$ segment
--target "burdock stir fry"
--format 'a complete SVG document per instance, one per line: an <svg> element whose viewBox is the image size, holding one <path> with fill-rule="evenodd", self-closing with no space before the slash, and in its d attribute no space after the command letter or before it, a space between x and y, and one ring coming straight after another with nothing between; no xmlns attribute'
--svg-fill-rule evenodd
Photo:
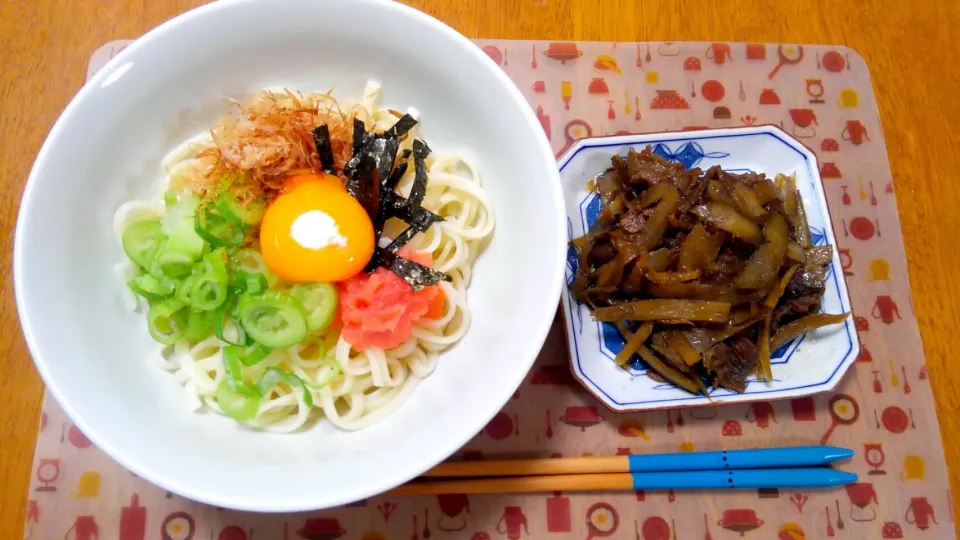
<svg viewBox="0 0 960 540"><path fill-rule="evenodd" d="M589 232L572 243L578 255L578 271L570 289L574 297L590 306L597 320L615 324L626 342L615 361L624 366L636 355L665 379L693 393L706 393L709 386L744 392L747 378L757 373L759 380L772 381L770 353L799 335L825 325L841 323L849 314L819 314L827 268L832 258L832 246L814 246L794 176L777 175L775 182L757 173L731 174L715 166L704 172L662 159L647 148L638 153L630 149L627 158L613 157L612 166L595 179L594 188L601 198L601 213Z"/></svg>

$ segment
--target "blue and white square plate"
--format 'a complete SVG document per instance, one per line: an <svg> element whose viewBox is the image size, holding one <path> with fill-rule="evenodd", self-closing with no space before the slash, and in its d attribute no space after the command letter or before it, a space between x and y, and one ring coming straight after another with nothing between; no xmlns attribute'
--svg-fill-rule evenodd
<svg viewBox="0 0 960 540"><path fill-rule="evenodd" d="M565 286L562 300L573 375L612 410L621 412L791 398L828 391L834 388L861 351L852 316L844 324L830 326L796 338L772 354L773 382L768 384L750 378L746 391L740 394L717 388L711 395L712 402L703 396L694 396L667 383L660 383L646 376L647 367L638 358L625 368L616 365L614 358L624 343L614 326L596 321L587 306L575 301ZM558 161L568 217L568 234L571 240L584 234L596 220L600 210L599 197L587 190L588 181L609 167L614 154L625 156L630 148L640 150L649 144L657 154L667 159L705 170L715 164L734 172L757 171L772 178L778 173L795 174L815 245L836 245L816 158L812 152L781 130L771 125L742 128L589 138L575 142ZM834 249L833 260L828 271L823 311L827 313L849 312L851 308L838 250ZM569 286L577 269L577 258L571 248L567 258L566 277Z"/></svg>

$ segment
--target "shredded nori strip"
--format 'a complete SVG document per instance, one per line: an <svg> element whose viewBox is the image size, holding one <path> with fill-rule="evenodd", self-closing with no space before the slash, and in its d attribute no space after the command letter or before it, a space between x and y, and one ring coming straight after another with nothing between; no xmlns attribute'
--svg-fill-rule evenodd
<svg viewBox="0 0 960 540"><path fill-rule="evenodd" d="M391 218L397 218L409 224L414 231L411 237L417 232L425 232L433 223L445 220L440 216L420 206L411 206L405 198L390 189L382 189L380 193L380 213L374 221L375 242L379 242L385 222ZM374 260L367 267L367 271L372 271L377 267Z"/></svg>
<svg viewBox="0 0 960 540"><path fill-rule="evenodd" d="M356 199L366 211L371 220L376 221L380 214L381 202L381 189L376 159L367 153L359 158L359 163L352 173L346 185L348 193Z"/></svg>
<svg viewBox="0 0 960 540"><path fill-rule="evenodd" d="M385 267L406 281L416 291L443 281L453 281L449 275L399 256L397 252L419 232L425 232L430 226L444 218L420 206L428 188L425 160L431 150L421 139L413 140L413 150L404 149L401 159L405 161L396 166L400 138L416 125L417 121L409 115L404 115L384 134L366 132L364 122L354 119L353 153L342 172L347 178L346 189L363 207L374 224L376 242L378 243L385 223L389 218L399 218L409 226L385 248L377 247L366 271L371 272L378 267ZM322 125L313 130L317 151L325 172L332 173L335 168L328 126ZM409 200L393 190L409 168L408 158L414 158L415 176Z"/></svg>
<svg viewBox="0 0 960 540"><path fill-rule="evenodd" d="M373 258L377 266L383 266L405 280L415 292L429 286L434 285L442 281L452 281L451 277L446 274L399 256L383 248L377 248Z"/></svg>
<svg viewBox="0 0 960 540"><path fill-rule="evenodd" d="M365 129L365 125L362 120L354 118L353 149L352 157L358 157L363 147L365 137L366 133Z"/></svg>
<svg viewBox="0 0 960 540"><path fill-rule="evenodd" d="M319 125L312 131L314 140L318 153L321 164L325 173L332 173L335 167L333 153L330 140L329 130L327 125Z"/></svg>
<svg viewBox="0 0 960 540"><path fill-rule="evenodd" d="M413 154L415 169L415 178L410 193L409 200L411 205L416 206L420 205L426 193L427 175L426 176L425 158L429 155L430 151L429 147L421 139L415 139L413 143Z"/></svg>
<svg viewBox="0 0 960 540"><path fill-rule="evenodd" d="M393 171L388 178L385 186L384 187L391 190L395 189L401 179L406 172L408 168L408 163L404 162L396 167ZM410 150L408 150L403 153L405 153Z"/></svg>
<svg viewBox="0 0 960 540"><path fill-rule="evenodd" d="M379 173L378 177L381 181L382 185L385 186L389 180L397 154L399 147L399 139L393 136L388 135L383 137L377 136L370 144L371 153L377 161L377 166Z"/></svg>
<svg viewBox="0 0 960 540"><path fill-rule="evenodd" d="M418 121L409 114L405 114L388 130L388 134L398 138L403 136L411 129L418 124Z"/></svg>
<svg viewBox="0 0 960 540"><path fill-rule="evenodd" d="M412 206L409 201L395 192L390 190L386 190L381 193L381 208L385 220L391 218L397 218L417 228L419 232L425 232L433 223L445 220L442 217L420 206Z"/></svg>
<svg viewBox="0 0 960 540"><path fill-rule="evenodd" d="M412 239L419 232L416 226L410 226L394 239L386 248L386 250L395 253Z"/></svg>

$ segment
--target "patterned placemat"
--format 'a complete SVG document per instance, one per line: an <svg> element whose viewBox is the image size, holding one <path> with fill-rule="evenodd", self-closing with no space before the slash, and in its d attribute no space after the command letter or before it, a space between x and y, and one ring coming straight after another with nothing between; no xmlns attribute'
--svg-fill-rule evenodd
<svg viewBox="0 0 960 540"><path fill-rule="evenodd" d="M525 93L557 152L578 138L590 135L776 123L817 152L864 349L858 361L835 394L768 403L621 415L611 414L571 379L562 329L557 323L536 365L514 398L459 455L465 459L512 455L573 455L702 450L826 442L856 449L856 457L842 468L858 473L862 481L845 489L812 492L783 490L716 493L609 493L502 496L379 497L334 510L296 515L246 514L204 506L165 492L133 476L90 445L49 396L45 399L30 490L25 538L208 540L456 539L595 538L666 540L765 538L792 540L808 538L954 538L954 525L939 431L911 300L902 239L883 135L868 70L857 53L841 47L721 43L575 43L483 40L477 44L508 73ZM92 74L127 43L116 41L99 50L90 61Z"/></svg>

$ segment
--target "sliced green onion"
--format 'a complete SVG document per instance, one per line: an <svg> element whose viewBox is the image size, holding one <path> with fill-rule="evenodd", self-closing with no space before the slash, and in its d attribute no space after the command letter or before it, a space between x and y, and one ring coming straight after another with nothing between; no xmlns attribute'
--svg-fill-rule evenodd
<svg viewBox="0 0 960 540"><path fill-rule="evenodd" d="M244 347L250 344L250 339L236 317L231 312L230 306L231 302L227 302L219 308L213 311L213 330L216 337L222 341L231 345L240 346Z"/></svg>
<svg viewBox="0 0 960 540"><path fill-rule="evenodd" d="M255 200L250 202L245 206L241 204L238 198L233 195L229 190L220 195L216 203L216 208L219 214L226 220L241 226L246 225L254 225L258 224L262 221L265 209L265 205L262 200Z"/></svg>
<svg viewBox="0 0 960 540"><path fill-rule="evenodd" d="M181 251L172 250L168 249L169 242L165 242L158 250L156 260L163 275L175 278L180 278L190 273L194 263L194 259L188 254Z"/></svg>
<svg viewBox="0 0 960 540"><path fill-rule="evenodd" d="M244 380L242 374L242 368L239 358L239 354L242 348L233 346L225 346L222 351L223 362L227 382L231 391L245 395L259 397L260 395L255 386L247 384Z"/></svg>
<svg viewBox="0 0 960 540"><path fill-rule="evenodd" d="M187 319L187 327L184 338L193 343L196 343L210 336L213 332L213 316L211 312L192 309L188 312Z"/></svg>
<svg viewBox="0 0 960 540"><path fill-rule="evenodd" d="M147 315L148 323L148 329L152 337L161 344L170 345L182 338L186 331L187 322L184 310L185 304L176 298L170 298L154 304L150 307Z"/></svg>
<svg viewBox="0 0 960 540"><path fill-rule="evenodd" d="M266 279L269 286L273 286L279 282L279 278L268 268L262 256L258 251L251 249L239 249L230 256L230 264L231 268L237 271L243 271L251 274L262 273Z"/></svg>
<svg viewBox="0 0 960 540"><path fill-rule="evenodd" d="M245 366L249 367L257 364L269 356L273 350L258 343L246 347L234 346L228 346L224 348L223 353L235 356L239 362Z"/></svg>
<svg viewBox="0 0 960 540"><path fill-rule="evenodd" d="M214 310L225 302L227 298L227 272L224 260L226 254L221 248L204 256L202 262L195 267L192 275L182 281L177 291L177 298L196 309L206 311Z"/></svg>
<svg viewBox="0 0 960 540"><path fill-rule="evenodd" d="M242 271L237 271L234 277L234 286L237 290L244 291L251 294L258 294L264 291L269 287L265 276L261 273L252 274Z"/></svg>
<svg viewBox="0 0 960 540"><path fill-rule="evenodd" d="M239 422L247 422L254 419L259 409L261 398L254 395L248 395L233 391L226 379L218 385L217 392L217 402L220 408L226 415Z"/></svg>
<svg viewBox="0 0 960 540"><path fill-rule="evenodd" d="M177 194L173 190L169 190L164 193L164 202L166 207L169 208L175 205L178 201Z"/></svg>
<svg viewBox="0 0 960 540"><path fill-rule="evenodd" d="M176 288L176 284L171 280L165 277L159 279L149 274L143 274L132 279L127 282L128 287L136 294L144 298L151 303L159 301L172 295Z"/></svg>
<svg viewBox="0 0 960 540"><path fill-rule="evenodd" d="M232 222L208 208L196 212L194 224L194 229L197 235L214 247L233 247L242 244L246 237L246 233L242 224Z"/></svg>
<svg viewBox="0 0 960 540"><path fill-rule="evenodd" d="M315 383L306 382L307 386L314 389L321 389L327 386L331 381L342 373L341 369L338 362L334 361L328 363L332 366L330 373L322 380Z"/></svg>
<svg viewBox="0 0 960 540"><path fill-rule="evenodd" d="M233 269L251 274L264 272L266 268L265 262L262 256L258 251L251 249L240 249L231 255L230 260L230 265Z"/></svg>
<svg viewBox="0 0 960 540"><path fill-rule="evenodd" d="M256 388L261 396L266 396L276 384L283 382L303 392L303 399L308 409L313 407L313 400L312 395L307 386L301 378L289 372L276 368L268 368L260 381L256 384Z"/></svg>
<svg viewBox="0 0 960 540"><path fill-rule="evenodd" d="M293 297L300 301L307 312L307 323L308 331L313 332L325 329L333 319L338 305L338 292L335 286L328 283L313 283L309 284L297 284L292 287L290 293Z"/></svg>
<svg viewBox="0 0 960 540"><path fill-rule="evenodd" d="M285 294L267 291L263 296L243 295L238 303L239 319L242 326L253 340L271 348L279 348L293 345L303 340L308 332L306 316L303 307L298 300Z"/></svg>
<svg viewBox="0 0 960 540"><path fill-rule="evenodd" d="M158 248L165 237L160 221L138 221L129 225L122 235L121 243L125 254L134 262L143 267L148 267L153 260Z"/></svg>
<svg viewBox="0 0 960 540"><path fill-rule="evenodd" d="M168 259L166 264L185 264L199 261L203 253L204 242L194 229L194 217L197 212L198 198L187 191L173 204L167 206L167 212L162 221L163 231L169 239L163 248L164 257ZM174 255L179 253L179 257Z"/></svg>

